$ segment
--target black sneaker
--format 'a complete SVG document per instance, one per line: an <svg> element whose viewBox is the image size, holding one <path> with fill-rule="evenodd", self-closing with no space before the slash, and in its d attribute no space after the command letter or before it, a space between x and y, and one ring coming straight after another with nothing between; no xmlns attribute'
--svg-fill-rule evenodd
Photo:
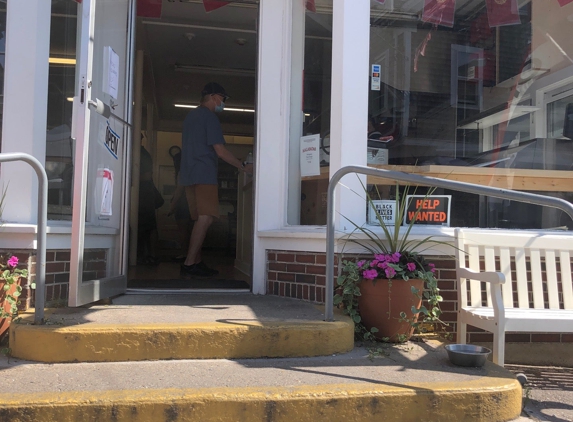
<svg viewBox="0 0 573 422"><path fill-rule="evenodd" d="M208 267L203 261L199 262L200 263L194 264L203 270L210 273L210 275L215 275L219 274L219 271Z"/></svg>
<svg viewBox="0 0 573 422"><path fill-rule="evenodd" d="M181 264L181 275L185 275L197 277L207 277L212 276L212 273L200 267L200 265L198 264L189 265Z"/></svg>

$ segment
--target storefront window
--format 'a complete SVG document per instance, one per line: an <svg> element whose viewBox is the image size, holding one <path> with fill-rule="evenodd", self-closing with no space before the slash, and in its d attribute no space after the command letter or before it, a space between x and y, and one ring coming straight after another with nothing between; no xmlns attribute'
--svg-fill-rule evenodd
<svg viewBox="0 0 573 422"><path fill-rule="evenodd" d="M332 0L317 0L313 2L293 2L294 27L293 32L293 73L291 99L291 116L289 176L289 202L288 223L308 225L325 224L326 218L326 190L328 183L329 143L331 98L332 42ZM310 135L318 136L319 159L322 177L316 178L301 177L301 142L300 137Z"/></svg>
<svg viewBox="0 0 573 422"><path fill-rule="evenodd" d="M52 0L52 4L48 92L47 131L46 142L46 170L48 177L48 219L71 220L72 191L73 181L73 145L71 137L72 103L74 94L75 82L76 40L77 15L78 3L67 0Z"/></svg>
<svg viewBox="0 0 573 422"><path fill-rule="evenodd" d="M369 146L387 155L387 161L377 163L368 155L369 165L389 166L393 169L561 197L571 200L573 161L573 87L573 40L570 36L571 22L566 18L573 15L573 2L553 0L517 0L472 2L463 0L413 2L398 0L372 1L370 40ZM569 217L558 211L547 211L540 207L455 192L440 191L434 193L452 195L451 226L527 228L573 226ZM387 186L379 190L383 199L391 199L395 188Z"/></svg>

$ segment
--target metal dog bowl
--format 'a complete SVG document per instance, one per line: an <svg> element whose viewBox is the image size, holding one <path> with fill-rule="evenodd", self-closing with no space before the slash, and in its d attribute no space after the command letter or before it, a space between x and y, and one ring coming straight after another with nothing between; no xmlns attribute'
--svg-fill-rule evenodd
<svg viewBox="0 0 573 422"><path fill-rule="evenodd" d="M490 349L484 347L466 344L453 344L445 346L450 361L455 365L469 367L480 367L484 365L491 351Z"/></svg>

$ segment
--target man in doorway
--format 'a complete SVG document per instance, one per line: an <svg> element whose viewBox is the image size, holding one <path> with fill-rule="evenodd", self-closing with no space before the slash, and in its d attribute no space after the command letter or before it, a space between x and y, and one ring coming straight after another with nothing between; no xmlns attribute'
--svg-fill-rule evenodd
<svg viewBox="0 0 573 422"><path fill-rule="evenodd" d="M183 275L206 277L215 275L219 272L210 268L202 261L201 250L207 231L214 220L219 218L218 183L217 175L219 158L239 169L251 174L253 170L252 164L244 164L238 159L226 148L221 125L215 113L222 112L228 97L224 88L216 82L210 82L203 88L199 107L190 111L184 121L182 137L182 156L179 183L184 186L189 206L191 217L195 222L191 233L188 251L184 262L181 266L181 271Z"/></svg>

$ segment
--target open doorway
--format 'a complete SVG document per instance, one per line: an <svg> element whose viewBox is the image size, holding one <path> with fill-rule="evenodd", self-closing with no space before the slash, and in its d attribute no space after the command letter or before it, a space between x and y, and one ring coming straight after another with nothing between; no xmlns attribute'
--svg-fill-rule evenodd
<svg viewBox="0 0 573 422"><path fill-rule="evenodd" d="M223 86L230 97L226 102L225 111L218 114L228 150L240 160L249 161L254 154L258 1L233 1L212 10L207 6L209 2L187 0L163 2L160 10L140 8L138 13L136 50L143 51L141 118L142 145L151 157L153 172L152 180L158 191L157 201L144 194L140 194L140 201L154 201L157 207L155 211L157 232L150 232L139 223L137 262L130 261L128 292L151 291L163 291L200 288L250 290L252 261L252 178L219 159L218 178L219 216L209 228L203 246L203 262L220 272L217 276L199 279L180 275L180 265L185 255L193 223L188 216L185 199L170 214L171 204L177 186L176 179L177 157L181 147L183 122L188 112L199 105L202 89L208 82L215 82Z"/></svg>

